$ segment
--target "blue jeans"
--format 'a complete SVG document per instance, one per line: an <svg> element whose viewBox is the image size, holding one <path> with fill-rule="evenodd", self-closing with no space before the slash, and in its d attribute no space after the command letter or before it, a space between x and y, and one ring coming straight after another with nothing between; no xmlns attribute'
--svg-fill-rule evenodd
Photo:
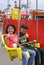
<svg viewBox="0 0 44 65"><path fill-rule="evenodd" d="M27 65L28 63L29 58L28 57L25 51L22 51L22 55L23 59L22 61L22 65Z"/></svg>
<svg viewBox="0 0 44 65"><path fill-rule="evenodd" d="M30 54L30 58L28 58L27 53L26 55L25 51L22 51L23 60L22 61L22 65L33 65L33 61L35 57L36 54L34 50L28 49L27 49Z"/></svg>
<svg viewBox="0 0 44 65"><path fill-rule="evenodd" d="M29 49L27 49L30 54L30 57L28 61L28 65L33 65L33 62L35 58L36 54L37 53L33 50Z"/></svg>

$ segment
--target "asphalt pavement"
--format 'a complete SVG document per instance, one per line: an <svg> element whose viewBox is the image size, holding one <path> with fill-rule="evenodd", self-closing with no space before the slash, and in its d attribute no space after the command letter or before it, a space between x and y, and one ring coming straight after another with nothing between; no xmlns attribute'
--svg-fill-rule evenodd
<svg viewBox="0 0 44 65"><path fill-rule="evenodd" d="M0 46L0 65L22 65L22 62L18 59L20 58L16 58L12 61L11 61L4 48Z"/></svg>

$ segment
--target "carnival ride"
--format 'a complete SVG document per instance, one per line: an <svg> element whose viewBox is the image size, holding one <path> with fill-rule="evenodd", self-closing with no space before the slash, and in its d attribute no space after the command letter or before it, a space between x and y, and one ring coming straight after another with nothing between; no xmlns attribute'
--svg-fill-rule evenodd
<svg viewBox="0 0 44 65"><path fill-rule="evenodd" d="M5 29L7 25L11 23L14 24L18 32L18 37L19 37L19 29L21 24L22 25L24 23L28 25L28 27L29 28L27 32L29 33L29 38L31 41L33 40L36 39L39 43L35 43L35 45L34 45L35 47L38 47L38 48L41 47L41 48L44 48L44 33L43 32L44 32L43 29L44 28L44 21L43 20L38 20L37 18L36 20L28 20L28 18L25 20L24 19L21 19L21 13L20 13L20 2L19 2L19 8L14 8L12 9L12 18L11 19L3 18L3 20L4 22L3 22L3 33L5 33ZM5 48L11 60L13 60L15 57L19 57L20 60L22 60L22 52L21 52L21 48L9 48L6 45L4 40L4 35L2 34L2 41L4 45L4 48ZM31 46L34 46L31 44ZM37 23L39 23L37 24ZM38 31L38 30L40 30ZM39 24L39 25L38 25ZM41 28L41 29L40 29ZM42 34L41 34L42 33ZM18 51L19 50L19 51Z"/></svg>

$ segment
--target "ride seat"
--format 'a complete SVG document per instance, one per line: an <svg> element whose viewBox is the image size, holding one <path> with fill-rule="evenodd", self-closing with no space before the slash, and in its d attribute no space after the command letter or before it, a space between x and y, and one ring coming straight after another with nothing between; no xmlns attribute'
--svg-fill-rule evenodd
<svg viewBox="0 0 44 65"><path fill-rule="evenodd" d="M6 51L7 51L7 53L12 61L14 59L17 57L19 57L20 60L22 60L22 53L21 48L9 48L6 44L4 40L4 35L3 34L1 35L2 41L2 42Z"/></svg>

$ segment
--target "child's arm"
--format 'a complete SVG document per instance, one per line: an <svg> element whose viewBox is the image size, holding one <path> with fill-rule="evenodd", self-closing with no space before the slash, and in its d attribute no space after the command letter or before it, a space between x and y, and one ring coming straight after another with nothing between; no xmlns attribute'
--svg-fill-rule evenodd
<svg viewBox="0 0 44 65"><path fill-rule="evenodd" d="M5 34L4 37L5 42L8 46L9 42L9 38L10 36Z"/></svg>
<svg viewBox="0 0 44 65"><path fill-rule="evenodd" d="M10 44L9 43L9 39L6 37L4 38L5 40L6 45Z"/></svg>
<svg viewBox="0 0 44 65"><path fill-rule="evenodd" d="M27 34L23 35L25 36L19 37L19 41L25 38L28 38L30 36Z"/></svg>
<svg viewBox="0 0 44 65"><path fill-rule="evenodd" d="M23 36L21 37L18 38L19 41L25 38L25 36Z"/></svg>

